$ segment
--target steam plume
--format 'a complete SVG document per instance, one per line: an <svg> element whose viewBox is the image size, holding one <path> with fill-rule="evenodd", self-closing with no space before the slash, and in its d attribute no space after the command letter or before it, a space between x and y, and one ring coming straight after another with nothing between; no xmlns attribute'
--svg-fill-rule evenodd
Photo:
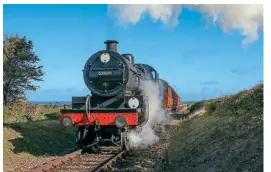
<svg viewBox="0 0 271 172"><path fill-rule="evenodd" d="M159 96L159 88L156 83L155 83L151 81L147 81L142 83L141 88L143 92L144 95L148 97L149 107L149 118L148 122L144 126L141 133L137 133L133 131L128 134L128 136L130 140L130 144L135 147L140 148L144 148L151 145L155 142L159 140L158 136L154 133L153 129L152 129L154 125L168 122L164 111L161 107L161 100Z"/></svg>
<svg viewBox="0 0 271 172"><path fill-rule="evenodd" d="M138 23L145 15L149 15L153 22L161 21L165 25L172 26L174 27L178 25L178 18L181 14L182 8L187 8L191 10L195 10L203 14L208 17L212 18L214 23L218 23L218 24L226 33L230 30L239 30L245 38L242 43L246 45L255 41L258 40L258 32L263 26L263 5L202 5L204 4L198 5L195 4L191 5L180 5L165 4L161 5L109 5L109 11L114 13L115 16L121 24L128 24L130 23L134 25Z"/></svg>

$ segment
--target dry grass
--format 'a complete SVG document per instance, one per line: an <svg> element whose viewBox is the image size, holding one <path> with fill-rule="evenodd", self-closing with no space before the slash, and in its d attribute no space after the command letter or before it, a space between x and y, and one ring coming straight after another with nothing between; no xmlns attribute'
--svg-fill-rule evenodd
<svg viewBox="0 0 271 172"><path fill-rule="evenodd" d="M194 103L191 103L187 104L181 104L177 112L179 114L185 114L189 113L191 108Z"/></svg>
<svg viewBox="0 0 271 172"><path fill-rule="evenodd" d="M21 168L21 170L33 167L58 156L62 154L62 152L75 146L75 128L67 128L60 126L58 120L57 121L60 110L65 107L62 105L41 105L19 104L14 105L4 106L4 126L3 130L4 138L3 136L4 146L4 167L5 171L12 171L15 169Z"/></svg>
<svg viewBox="0 0 271 172"><path fill-rule="evenodd" d="M169 164L161 171L187 171L191 172L196 171L217 171L250 171L263 171L263 85L262 83L249 90L243 91L235 95L222 97L218 99L211 100L198 103L197 108L194 107L194 111L205 108L206 112L205 115L186 121L175 127L172 137L168 152Z"/></svg>
<svg viewBox="0 0 271 172"><path fill-rule="evenodd" d="M20 167L25 170L26 169L38 165L60 155L67 150L73 148L75 145L75 128L65 128L59 125L59 122L55 120L43 120L41 121L36 121L32 122L20 123L5 124L3 130L4 137L3 138L4 145L3 149L4 153L4 171L12 171L15 169Z"/></svg>
<svg viewBox="0 0 271 172"><path fill-rule="evenodd" d="M64 105L39 105L25 104L23 103L19 104L20 103L13 105L5 105L3 111L4 112L3 119L5 124L10 123L15 123L20 122L20 123L24 122L40 120L49 119L57 119L59 114L60 110L64 108Z"/></svg>

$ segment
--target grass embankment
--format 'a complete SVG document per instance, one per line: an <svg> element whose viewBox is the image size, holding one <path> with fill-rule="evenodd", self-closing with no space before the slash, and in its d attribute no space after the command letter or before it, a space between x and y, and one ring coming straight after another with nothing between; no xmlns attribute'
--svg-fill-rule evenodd
<svg viewBox="0 0 271 172"><path fill-rule="evenodd" d="M172 139L169 146L168 155L169 164L161 171L205 171L248 171L263 171L263 84L259 84L251 89L244 91L232 96L227 96L212 100L195 103L190 107L192 111L202 111L204 115L191 119L180 124L173 129Z"/></svg>
<svg viewBox="0 0 271 172"><path fill-rule="evenodd" d="M49 160L60 155L64 152L74 147L75 145L75 128L66 128L59 125L58 118L59 110L64 107L59 106L35 105L17 105L15 106L4 107L4 126L3 130L4 138L3 136L4 146L4 171L12 171L17 168L24 166L23 170L29 167L33 167ZM46 119L48 120L41 120Z"/></svg>
<svg viewBox="0 0 271 172"><path fill-rule="evenodd" d="M4 105L4 109L3 110L4 114L3 119L5 124L10 123L25 122L41 120L48 119L57 119L59 114L60 110L64 108L64 105L40 105L28 104L20 103L22 104L17 103L19 104L9 105ZM69 105L65 105L67 108L71 106Z"/></svg>

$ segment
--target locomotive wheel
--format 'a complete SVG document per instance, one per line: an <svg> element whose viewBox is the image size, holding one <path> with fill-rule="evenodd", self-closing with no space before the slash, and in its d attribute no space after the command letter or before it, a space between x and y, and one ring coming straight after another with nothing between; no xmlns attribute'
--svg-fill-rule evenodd
<svg viewBox="0 0 271 172"><path fill-rule="evenodd" d="M78 129L76 137L76 145L77 143L79 148L84 150L84 152L89 152L87 153L93 152L91 153L96 153L98 152L100 148L98 144L90 147L87 146L92 143L93 141L94 143L93 137L94 139L93 135L94 137L93 133L89 132L90 128L86 126L79 126Z"/></svg>
<svg viewBox="0 0 271 172"><path fill-rule="evenodd" d="M76 137L76 143L79 144L80 149L82 146L82 142L85 137L86 137L87 131L86 127L84 126L79 126L78 129Z"/></svg>

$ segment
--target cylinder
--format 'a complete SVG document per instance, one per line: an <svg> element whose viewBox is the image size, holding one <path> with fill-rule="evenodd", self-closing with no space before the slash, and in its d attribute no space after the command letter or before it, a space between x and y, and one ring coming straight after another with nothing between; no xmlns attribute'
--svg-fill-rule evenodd
<svg viewBox="0 0 271 172"><path fill-rule="evenodd" d="M119 42L115 40L108 40L104 42L106 45L106 50L110 50L116 52L117 52L117 45Z"/></svg>

